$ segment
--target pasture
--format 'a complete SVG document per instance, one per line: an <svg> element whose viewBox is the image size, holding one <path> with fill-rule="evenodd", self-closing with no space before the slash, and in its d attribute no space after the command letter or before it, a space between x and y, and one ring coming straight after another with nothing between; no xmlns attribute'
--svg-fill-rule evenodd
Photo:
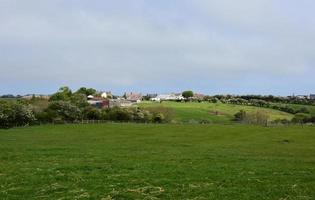
<svg viewBox="0 0 315 200"><path fill-rule="evenodd" d="M202 103L194 102L186 102L188 103L178 102L165 101L161 103L157 102L143 102L139 104L140 107L145 108L163 107L168 108L172 110L174 114L173 119L178 122L188 122L194 120L196 121L207 120L213 123L230 123L233 119L235 114L241 110L245 110L247 112L254 112L259 110L268 113L270 117L270 120L282 119L286 119L291 120L293 117L293 115L288 113L276 110L251 106L247 106L230 104L215 103L201 102Z"/></svg>
<svg viewBox="0 0 315 200"><path fill-rule="evenodd" d="M0 199L24 199L97 199L101 200L118 199L264 199L300 199L306 200L315 199L315 127L290 126L286 127L266 127L243 125L190 125L166 124L162 125L146 124L125 124L72 125L38 126L5 130L0 130Z"/></svg>

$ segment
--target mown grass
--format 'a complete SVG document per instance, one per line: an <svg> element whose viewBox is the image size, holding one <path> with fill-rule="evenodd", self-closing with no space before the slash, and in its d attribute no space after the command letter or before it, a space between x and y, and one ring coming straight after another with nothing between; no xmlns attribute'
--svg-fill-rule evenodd
<svg viewBox="0 0 315 200"><path fill-rule="evenodd" d="M177 102L165 101L161 103L155 102L142 102L139 106L143 108L154 107L160 107L160 106L172 109L174 112L174 120L181 122L188 122L192 120L200 121L203 120L207 120L214 123L230 123L233 118L235 114L241 110L245 110L247 112L254 112L258 110L264 111L269 114L271 120L282 119L286 119L291 120L294 115L276 110L251 106L246 106L229 104L215 103L201 102L203 103L191 102L184 103L182 102Z"/></svg>
<svg viewBox="0 0 315 200"><path fill-rule="evenodd" d="M163 125L133 124L101 124L97 125L69 125L43 126L5 130L0 130L0 199L113 199L278 199L315 199L315 127L290 126L286 127L265 127L241 125L177 125L167 124Z"/></svg>

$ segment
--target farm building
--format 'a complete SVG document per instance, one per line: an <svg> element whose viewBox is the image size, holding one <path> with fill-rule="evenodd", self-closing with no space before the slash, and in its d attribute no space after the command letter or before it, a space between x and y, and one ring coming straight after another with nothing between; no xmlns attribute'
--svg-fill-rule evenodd
<svg viewBox="0 0 315 200"><path fill-rule="evenodd" d="M115 107L129 107L135 104L135 102L129 100L123 99L111 99L109 102L109 106L110 108Z"/></svg>
<svg viewBox="0 0 315 200"><path fill-rule="evenodd" d="M132 102L141 102L142 98L142 94L140 93L132 93L134 92L127 93L127 91L124 95L125 99Z"/></svg>
<svg viewBox="0 0 315 200"><path fill-rule="evenodd" d="M162 94L156 96L156 97L149 99L152 101L156 101L171 100L182 100L185 98L179 93L172 93L170 94Z"/></svg>
<svg viewBox="0 0 315 200"><path fill-rule="evenodd" d="M101 92L101 97L104 98L112 98L112 93L109 91L105 92Z"/></svg>
<svg viewBox="0 0 315 200"><path fill-rule="evenodd" d="M98 108L109 108L109 100L97 99L93 99L86 101L91 105Z"/></svg>

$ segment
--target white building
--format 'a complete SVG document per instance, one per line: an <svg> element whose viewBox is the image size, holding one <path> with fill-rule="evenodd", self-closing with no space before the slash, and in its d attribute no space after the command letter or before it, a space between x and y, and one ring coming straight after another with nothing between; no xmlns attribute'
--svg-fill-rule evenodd
<svg viewBox="0 0 315 200"><path fill-rule="evenodd" d="M170 93L172 94L162 94L156 96L156 97L149 99L152 101L156 101L171 100L184 100L184 97L180 94Z"/></svg>

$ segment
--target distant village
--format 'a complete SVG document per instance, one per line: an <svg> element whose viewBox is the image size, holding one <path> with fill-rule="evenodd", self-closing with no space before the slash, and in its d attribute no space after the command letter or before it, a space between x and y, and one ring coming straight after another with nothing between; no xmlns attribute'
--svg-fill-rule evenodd
<svg viewBox="0 0 315 200"><path fill-rule="evenodd" d="M109 91L105 92L99 92L95 95L87 95L87 101L89 104L99 108L103 108L122 107L129 107L141 102L142 101L152 101L156 102L169 101L184 101L185 99L182 93L178 93L160 94L149 94L143 95L137 92L125 92L122 96L118 96L114 95ZM0 96L0 98L15 98L30 99L34 98L49 99L50 95L27 94L23 96L19 95L16 96L12 95L4 95ZM315 94L305 95L294 95L283 97L280 98L289 99L306 100L315 100ZM193 96L189 98L192 100L205 100L203 99L208 96L204 94L193 93Z"/></svg>

